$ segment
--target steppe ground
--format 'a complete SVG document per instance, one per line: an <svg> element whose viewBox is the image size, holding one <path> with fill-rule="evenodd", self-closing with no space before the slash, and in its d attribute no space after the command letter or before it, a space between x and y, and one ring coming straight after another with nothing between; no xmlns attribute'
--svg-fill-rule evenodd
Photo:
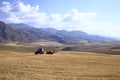
<svg viewBox="0 0 120 80"><path fill-rule="evenodd" d="M44 55L34 55L34 53L30 52L21 52L0 50L0 80L120 80L120 55L99 54L98 53L84 52L65 51L59 51L52 55L42 54Z"/></svg>

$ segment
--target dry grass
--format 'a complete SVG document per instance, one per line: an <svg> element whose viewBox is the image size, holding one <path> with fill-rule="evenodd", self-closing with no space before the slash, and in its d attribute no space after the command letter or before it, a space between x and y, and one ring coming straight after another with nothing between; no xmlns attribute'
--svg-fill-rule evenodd
<svg viewBox="0 0 120 80"><path fill-rule="evenodd" d="M85 52L58 52L52 55L37 55L37 56L32 53L26 54L25 52L21 52L3 51L1 49L0 54L0 80L120 80L120 56L118 55L112 55L100 54Z"/></svg>

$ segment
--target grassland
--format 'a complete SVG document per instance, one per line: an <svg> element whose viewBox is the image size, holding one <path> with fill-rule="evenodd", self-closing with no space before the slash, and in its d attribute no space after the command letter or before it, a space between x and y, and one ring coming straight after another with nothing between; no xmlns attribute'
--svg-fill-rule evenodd
<svg viewBox="0 0 120 80"><path fill-rule="evenodd" d="M5 49L5 45L0 51L0 80L120 80L120 55L113 55L103 54L99 54L88 52L82 52L68 51L64 51L56 52L55 54L51 55L44 54L35 56L31 49L31 52L27 51L28 50L28 46L27 49L25 46L24 48L18 47L14 48L13 50ZM13 48L12 46L11 48ZM34 52L34 49L33 50Z"/></svg>

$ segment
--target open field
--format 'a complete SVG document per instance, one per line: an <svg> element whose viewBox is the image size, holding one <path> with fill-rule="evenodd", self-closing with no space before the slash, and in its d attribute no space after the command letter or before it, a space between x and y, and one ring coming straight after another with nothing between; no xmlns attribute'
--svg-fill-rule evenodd
<svg viewBox="0 0 120 80"><path fill-rule="evenodd" d="M88 52L82 52L68 51L64 51L56 52L55 54L51 55L44 54L42 55L34 55L34 53L32 51L28 53L29 52L25 50L28 48L21 49L23 48L16 48L12 50L14 51L8 49L4 50L1 49L0 52L0 80L120 80L120 55L113 55L103 54L99 54ZM23 52L20 50L24 50ZM2 48L5 49L5 48L6 47ZM34 52L34 49L33 50Z"/></svg>

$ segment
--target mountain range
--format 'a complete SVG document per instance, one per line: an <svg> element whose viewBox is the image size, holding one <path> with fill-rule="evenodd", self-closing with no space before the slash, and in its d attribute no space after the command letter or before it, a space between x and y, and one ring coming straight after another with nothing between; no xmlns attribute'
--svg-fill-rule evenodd
<svg viewBox="0 0 120 80"><path fill-rule="evenodd" d="M7 24L1 21L0 22L0 43L14 42L23 43L35 42L40 40L44 40L53 41L66 44L69 43L75 43L82 42L87 41L85 42L101 41L107 41L111 40L110 41L114 39L99 36L95 35L91 35L87 33L80 31L70 31L62 30L58 30L51 28L36 28L22 23L18 24L13 23Z"/></svg>

